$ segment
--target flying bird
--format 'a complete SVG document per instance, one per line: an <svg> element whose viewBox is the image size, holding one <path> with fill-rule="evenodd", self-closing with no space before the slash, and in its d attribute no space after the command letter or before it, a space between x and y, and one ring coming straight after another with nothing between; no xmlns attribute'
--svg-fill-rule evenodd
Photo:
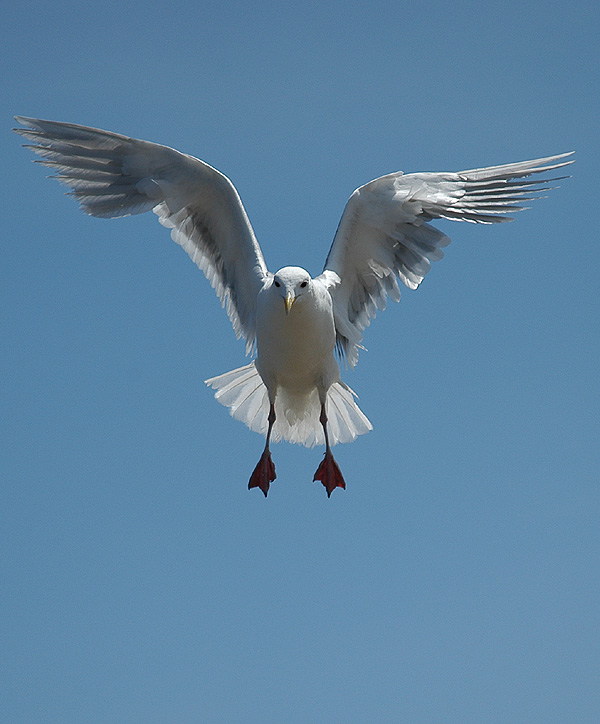
<svg viewBox="0 0 600 724"><path fill-rule="evenodd" d="M345 481L330 449L335 443L350 442L373 427L357 405L355 393L341 380L336 353L352 369L357 363L364 330L389 298L400 300L400 283L415 290L451 240L428 222L440 218L486 224L512 220L508 213L523 210L522 202L535 199L559 178L529 177L570 165L570 152L528 161L450 173L391 173L371 181L352 192L343 213L322 273L314 278L302 267L288 266L270 273L237 190L226 176L203 161L169 147L85 126L16 116L22 127L14 130L33 143L27 144L69 189L84 211L95 217L112 218L152 211L207 277L227 311L237 337L245 338L247 354L255 354L252 363L206 381L216 391L215 398L251 429L266 436L265 448L247 486L261 489L265 496L276 476L270 450L271 441L283 440L308 446L325 444L325 454L314 476L330 495L336 487L345 488Z"/></svg>

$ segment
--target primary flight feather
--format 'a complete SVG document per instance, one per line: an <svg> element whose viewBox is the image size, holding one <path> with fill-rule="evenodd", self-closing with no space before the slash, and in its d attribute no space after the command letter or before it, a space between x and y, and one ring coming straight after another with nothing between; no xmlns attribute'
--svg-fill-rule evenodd
<svg viewBox="0 0 600 724"><path fill-rule="evenodd" d="M270 441L282 439L306 445L325 444L325 455L313 479L322 481L329 496L336 487L346 488L344 479L330 449L336 442L350 442L373 427L357 405L353 391L341 381L335 350L353 367L357 363L363 332L378 310L384 309L388 297L397 302L400 296L399 280L410 289L416 289L434 261L441 259L449 238L427 222L439 218L487 224L511 220L510 213L523 209L522 203L537 198L558 178L529 178L571 164L567 153L534 160L452 173L391 173L357 188L348 200L321 275L313 278L301 267L284 267L274 274L269 272L239 195L229 179L203 161L168 147L89 127L16 116L23 128L15 129L62 183L66 184L88 215L110 218L153 211L210 281L230 317L236 336L245 338L247 353L256 350L256 357L250 364L206 381L216 391L215 398L230 409L232 415L266 437L265 449L250 479L249 488L258 487L266 495L276 475L270 452Z"/></svg>

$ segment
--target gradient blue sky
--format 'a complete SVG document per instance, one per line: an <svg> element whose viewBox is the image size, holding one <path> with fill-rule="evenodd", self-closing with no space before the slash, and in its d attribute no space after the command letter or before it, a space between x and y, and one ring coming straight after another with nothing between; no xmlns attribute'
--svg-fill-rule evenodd
<svg viewBox="0 0 600 724"><path fill-rule="evenodd" d="M599 7L597 2L348 2L344 3L34 2L3 9L1 147L4 168L2 270L2 596L1 719L4 724L404 724L594 724L600 720L599 654L598 231ZM346 375L376 429L356 442L335 449L349 487L327 498L321 485L310 482L323 452L282 444L273 448L278 477L267 499L245 487L264 443L218 406L202 380L244 364L244 351L207 282L151 214L112 222L85 217L10 133L13 113L87 124L171 145L214 164L235 181L271 269L294 263L319 273L349 193L374 177L397 170L456 170L578 150L572 179L510 224L488 227L443 223L454 242L420 287L374 320L357 370Z"/></svg>

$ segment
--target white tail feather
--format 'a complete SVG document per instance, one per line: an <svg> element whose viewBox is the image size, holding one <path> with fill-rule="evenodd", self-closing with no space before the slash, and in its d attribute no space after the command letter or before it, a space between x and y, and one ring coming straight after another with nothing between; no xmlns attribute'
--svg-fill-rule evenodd
<svg viewBox="0 0 600 724"><path fill-rule="evenodd" d="M229 408L232 416L245 424L254 431L266 436L268 426L269 400L266 388L253 363L207 380L206 384L216 390L215 397L220 403ZM294 395L283 389L279 389L275 404L276 421L273 427L271 439L276 442L282 439L289 442L302 444L308 447L324 444L324 435L320 420L320 405L317 390L313 390L309 395ZM326 412L328 419L328 431L330 444L349 442L372 429L372 425L355 402L355 393L343 382L335 382L327 392Z"/></svg>

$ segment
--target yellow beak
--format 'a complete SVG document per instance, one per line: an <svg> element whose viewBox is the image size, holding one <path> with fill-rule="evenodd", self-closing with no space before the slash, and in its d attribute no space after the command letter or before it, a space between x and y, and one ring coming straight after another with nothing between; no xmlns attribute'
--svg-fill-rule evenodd
<svg viewBox="0 0 600 724"><path fill-rule="evenodd" d="M288 292L284 300L286 310L286 314L290 314L289 313L295 301L296 297L290 292Z"/></svg>

